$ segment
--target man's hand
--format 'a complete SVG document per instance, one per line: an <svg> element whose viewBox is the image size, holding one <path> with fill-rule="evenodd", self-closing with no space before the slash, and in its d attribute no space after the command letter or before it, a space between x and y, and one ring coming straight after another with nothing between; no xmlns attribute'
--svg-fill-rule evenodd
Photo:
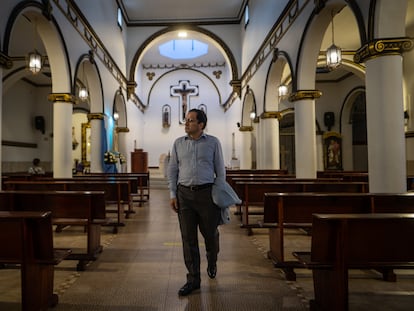
<svg viewBox="0 0 414 311"><path fill-rule="evenodd" d="M170 205L173 210L174 210L177 214L179 209L178 205L178 202L176 198L172 198L171 200L170 198Z"/></svg>

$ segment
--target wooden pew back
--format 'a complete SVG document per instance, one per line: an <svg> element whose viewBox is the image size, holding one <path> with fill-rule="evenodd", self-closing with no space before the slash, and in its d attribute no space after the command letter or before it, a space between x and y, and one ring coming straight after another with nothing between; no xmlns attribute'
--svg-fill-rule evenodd
<svg viewBox="0 0 414 311"><path fill-rule="evenodd" d="M0 246L0 262L5 263L11 263L20 264L25 261L54 263L53 240L53 236L51 218L51 213L46 211L40 212L28 212L0 211Z"/></svg>
<svg viewBox="0 0 414 311"><path fill-rule="evenodd" d="M116 210L107 209L107 212L114 212L118 215L116 221L111 224L114 226L114 232L117 232L117 227L124 225L123 221L125 210L124 212L123 204L128 204L128 209L127 214L132 209L130 191L130 184L128 181L106 180L75 180L72 178L67 179L47 180L19 181L9 181L5 182L6 190L14 190L19 191L26 190L45 191L49 190L60 191L58 190L67 191L103 191L105 195L105 199L106 203L116 203L117 207Z"/></svg>
<svg viewBox="0 0 414 311"><path fill-rule="evenodd" d="M90 222L101 222L106 221L105 202L104 192L102 191L44 191L18 191L1 191L0 194L1 201L6 197L9 202L9 207L13 210L49 211L51 211L53 219L64 218L84 219Z"/></svg>
<svg viewBox="0 0 414 311"><path fill-rule="evenodd" d="M292 269L301 267L297 261L292 261L286 260L284 244L285 234L284 230L288 227L312 228L311 231L313 235L314 228L312 226L313 214L318 213L328 214L349 213L361 214L364 213L414 213L414 193L377 194L369 193L266 193L264 205L264 222L263 227L269 228L269 241L270 249L267 256L272 259L276 267L281 268L285 273L287 280L296 280L296 275Z"/></svg>
<svg viewBox="0 0 414 311"><path fill-rule="evenodd" d="M103 191L90 191L86 192L82 191L0 191L0 209L12 211L30 211L43 212L47 211L51 213L52 223L59 226L84 226L86 229L86 238L87 242L86 250L70 254L66 259L74 260L78 260L77 270L84 270L87 262L97 259L98 254L102 252L101 238L101 226L107 223L106 212L105 199Z"/></svg>
<svg viewBox="0 0 414 311"><path fill-rule="evenodd" d="M302 192L298 193L264 193L264 223L270 223L282 226L286 223L297 223L311 225L314 213L368 213L372 210L370 209L371 199L371 195L367 193L311 193Z"/></svg>
<svg viewBox="0 0 414 311"><path fill-rule="evenodd" d="M57 264L71 253L66 250L55 251L53 247L53 237L51 217L51 212L32 212L0 211L0 262L7 264L19 264L21 271L21 292L22 310L46 310L57 305L58 301L58 296L53 293L54 269L54 265Z"/></svg>
<svg viewBox="0 0 414 311"><path fill-rule="evenodd" d="M305 264L313 270L314 289L315 299L311 301L311 309L347 311L348 307L348 269L354 268L367 269L373 268L375 269L414 268L414 248L410 247L414 244L414 214L380 213L382 214L314 214L313 226L311 257L309 261L304 259Z"/></svg>

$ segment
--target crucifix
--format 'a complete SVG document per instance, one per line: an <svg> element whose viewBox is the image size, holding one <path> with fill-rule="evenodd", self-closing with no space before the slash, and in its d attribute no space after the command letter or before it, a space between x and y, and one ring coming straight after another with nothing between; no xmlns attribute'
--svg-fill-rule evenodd
<svg viewBox="0 0 414 311"><path fill-rule="evenodd" d="M192 96L198 96L199 89L198 85L190 85L190 81L188 80L180 80L178 85L174 86L170 86L170 95L173 96L179 97L179 122L182 124L186 123L185 122L186 115L189 109L189 97Z"/></svg>

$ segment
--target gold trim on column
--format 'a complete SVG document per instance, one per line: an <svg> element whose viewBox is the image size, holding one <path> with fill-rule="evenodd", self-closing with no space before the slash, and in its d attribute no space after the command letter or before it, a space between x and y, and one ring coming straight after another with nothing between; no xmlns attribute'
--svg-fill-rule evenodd
<svg viewBox="0 0 414 311"><path fill-rule="evenodd" d="M268 112L263 112L260 116L261 119L274 119L272 118L280 119L281 117L281 116L280 112L276 111L266 111Z"/></svg>
<svg viewBox="0 0 414 311"><path fill-rule="evenodd" d="M357 63L361 63L373 58L389 55L399 55L412 49L413 47L413 40L410 38L390 38L388 39L378 39L367 43L357 50L354 56L354 61Z"/></svg>
<svg viewBox="0 0 414 311"><path fill-rule="evenodd" d="M115 130L117 133L125 133L129 132L129 128L125 127L116 127Z"/></svg>
<svg viewBox="0 0 414 311"><path fill-rule="evenodd" d="M103 120L104 118L104 114L102 113L91 113L87 114L88 121L95 120Z"/></svg>
<svg viewBox="0 0 414 311"><path fill-rule="evenodd" d="M135 88L137 87L137 83L134 81L128 81L127 84L127 97L128 99L131 98L132 94L136 93L135 92Z"/></svg>
<svg viewBox="0 0 414 311"><path fill-rule="evenodd" d="M253 127L251 126L241 126L239 129L240 132L246 132L253 131Z"/></svg>
<svg viewBox="0 0 414 311"><path fill-rule="evenodd" d="M48 96L48 100L52 102L61 102L74 103L76 102L76 98L73 94L67 93L50 93Z"/></svg>
<svg viewBox="0 0 414 311"><path fill-rule="evenodd" d="M322 96L322 92L318 90L298 90L290 95L289 97L289 101L291 102L308 99L314 100L313 99L319 98Z"/></svg>
<svg viewBox="0 0 414 311"><path fill-rule="evenodd" d="M0 67L4 67L4 68L8 69L12 68L13 64L13 62L11 58L2 52L0 50Z"/></svg>
<svg viewBox="0 0 414 311"><path fill-rule="evenodd" d="M231 87L232 86L234 94L235 93L237 93L238 97L241 98L241 80L231 80L230 83Z"/></svg>

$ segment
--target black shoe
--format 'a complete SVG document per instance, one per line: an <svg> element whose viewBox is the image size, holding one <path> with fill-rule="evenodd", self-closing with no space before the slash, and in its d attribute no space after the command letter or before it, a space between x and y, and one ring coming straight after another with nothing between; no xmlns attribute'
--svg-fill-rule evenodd
<svg viewBox="0 0 414 311"><path fill-rule="evenodd" d="M212 279L214 279L216 277L217 271L217 266L215 265L210 265L212 266L209 265L207 269L208 276Z"/></svg>
<svg viewBox="0 0 414 311"><path fill-rule="evenodd" d="M181 296L186 296L188 295L195 290L199 289L200 287L199 283L198 285L191 283L187 282L183 287L182 286L178 292L178 295Z"/></svg>

